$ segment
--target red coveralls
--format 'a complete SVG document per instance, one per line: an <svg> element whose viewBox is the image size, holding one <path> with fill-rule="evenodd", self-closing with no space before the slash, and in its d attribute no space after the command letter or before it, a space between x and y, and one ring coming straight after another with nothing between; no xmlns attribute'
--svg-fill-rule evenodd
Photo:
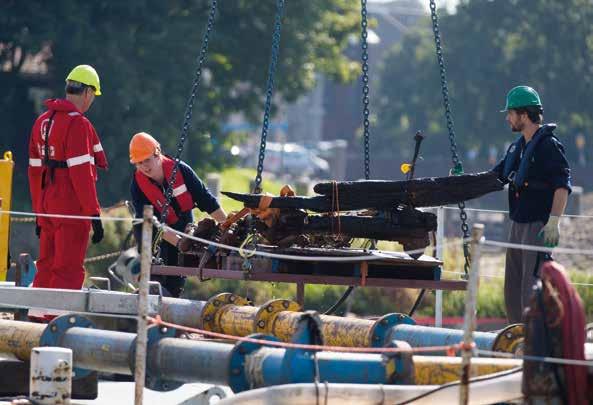
<svg viewBox="0 0 593 405"><path fill-rule="evenodd" d="M100 211L95 185L97 178L96 167L107 168L107 161L98 136L90 121L70 101L63 99L49 99L44 104L49 110L38 117L31 132L29 147L29 183L34 211L38 213L90 216L98 215ZM40 216L37 220L41 228L40 241L40 253L37 262L37 273L33 283L33 287L52 288L81 289L85 274L83 263L86 252L90 227L90 220L44 217Z"/></svg>

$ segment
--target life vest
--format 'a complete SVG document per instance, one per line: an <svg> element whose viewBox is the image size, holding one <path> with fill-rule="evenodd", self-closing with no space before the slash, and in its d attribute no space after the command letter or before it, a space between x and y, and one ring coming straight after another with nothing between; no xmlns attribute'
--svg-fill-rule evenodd
<svg viewBox="0 0 593 405"><path fill-rule="evenodd" d="M541 141L548 137L554 137L553 132L557 124L545 124L536 132L525 148L525 140L522 135L510 146L505 157L503 172L503 178L508 179L515 190L520 190L525 187L529 186L541 189L550 187L545 182L528 180L529 172L529 167L531 163L535 149ZM519 160L519 166L516 171L513 169L516 165ZM520 155L524 147L523 156Z"/></svg>
<svg viewBox="0 0 593 405"><path fill-rule="evenodd" d="M143 174L138 170L135 171L135 179L140 189L145 195L155 208L161 215L165 204L166 198L161 187L157 185L150 178ZM172 195L176 200L181 212L191 211L194 207L194 201L186 186L182 173L178 170L173 184ZM175 161L164 155L162 157L162 166L166 181L166 185L170 181L175 163ZM179 219L177 214L171 205L167 211L166 223L173 226Z"/></svg>

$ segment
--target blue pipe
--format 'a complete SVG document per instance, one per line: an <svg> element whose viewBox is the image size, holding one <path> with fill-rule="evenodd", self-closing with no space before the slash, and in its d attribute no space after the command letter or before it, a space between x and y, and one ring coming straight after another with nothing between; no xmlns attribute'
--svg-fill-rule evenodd
<svg viewBox="0 0 593 405"><path fill-rule="evenodd" d="M444 346L460 343L463 339L463 330L450 329L415 325L401 324L394 326L391 330L391 334L388 338L388 340L406 341L410 346L415 347ZM476 345L478 349L487 350L491 350L498 334L490 332L474 332L473 336Z"/></svg>

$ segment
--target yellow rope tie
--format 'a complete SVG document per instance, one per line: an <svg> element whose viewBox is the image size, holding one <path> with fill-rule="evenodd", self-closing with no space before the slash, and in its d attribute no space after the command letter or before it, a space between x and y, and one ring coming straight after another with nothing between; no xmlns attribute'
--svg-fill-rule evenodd
<svg viewBox="0 0 593 405"><path fill-rule="evenodd" d="M153 255L157 255L158 257L158 253L160 249L160 244L162 240L162 236L164 231L162 227L158 227L156 232L155 237L153 240L152 249Z"/></svg>
<svg viewBox="0 0 593 405"><path fill-rule="evenodd" d="M239 252L240 256L244 259L248 259L254 256L256 252L255 253L255 249L254 249L249 252L245 252L245 248L247 244L251 243L254 239L255 235L252 233L253 234L249 234L241 244L239 248Z"/></svg>

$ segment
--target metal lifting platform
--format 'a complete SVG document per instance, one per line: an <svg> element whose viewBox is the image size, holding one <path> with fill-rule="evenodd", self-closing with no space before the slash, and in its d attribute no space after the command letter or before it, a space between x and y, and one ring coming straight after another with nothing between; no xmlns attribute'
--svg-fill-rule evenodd
<svg viewBox="0 0 593 405"><path fill-rule="evenodd" d="M203 252L180 253L178 266L152 265L152 274L169 275L196 276L202 281L212 278L259 281L297 283L297 303L302 304L304 300L304 284L311 284L423 289L436 290L466 290L466 280L441 280L442 262L430 256L423 255L416 259L403 252L354 249L288 248L281 249L268 246L258 246L258 251L285 255L309 257L311 261L302 261L263 257L253 257L249 259L250 266L245 265L245 259L237 254L223 255L217 254L200 267ZM350 261L342 261L345 257L371 256L370 260ZM336 261L313 260L322 256L336 256Z"/></svg>

